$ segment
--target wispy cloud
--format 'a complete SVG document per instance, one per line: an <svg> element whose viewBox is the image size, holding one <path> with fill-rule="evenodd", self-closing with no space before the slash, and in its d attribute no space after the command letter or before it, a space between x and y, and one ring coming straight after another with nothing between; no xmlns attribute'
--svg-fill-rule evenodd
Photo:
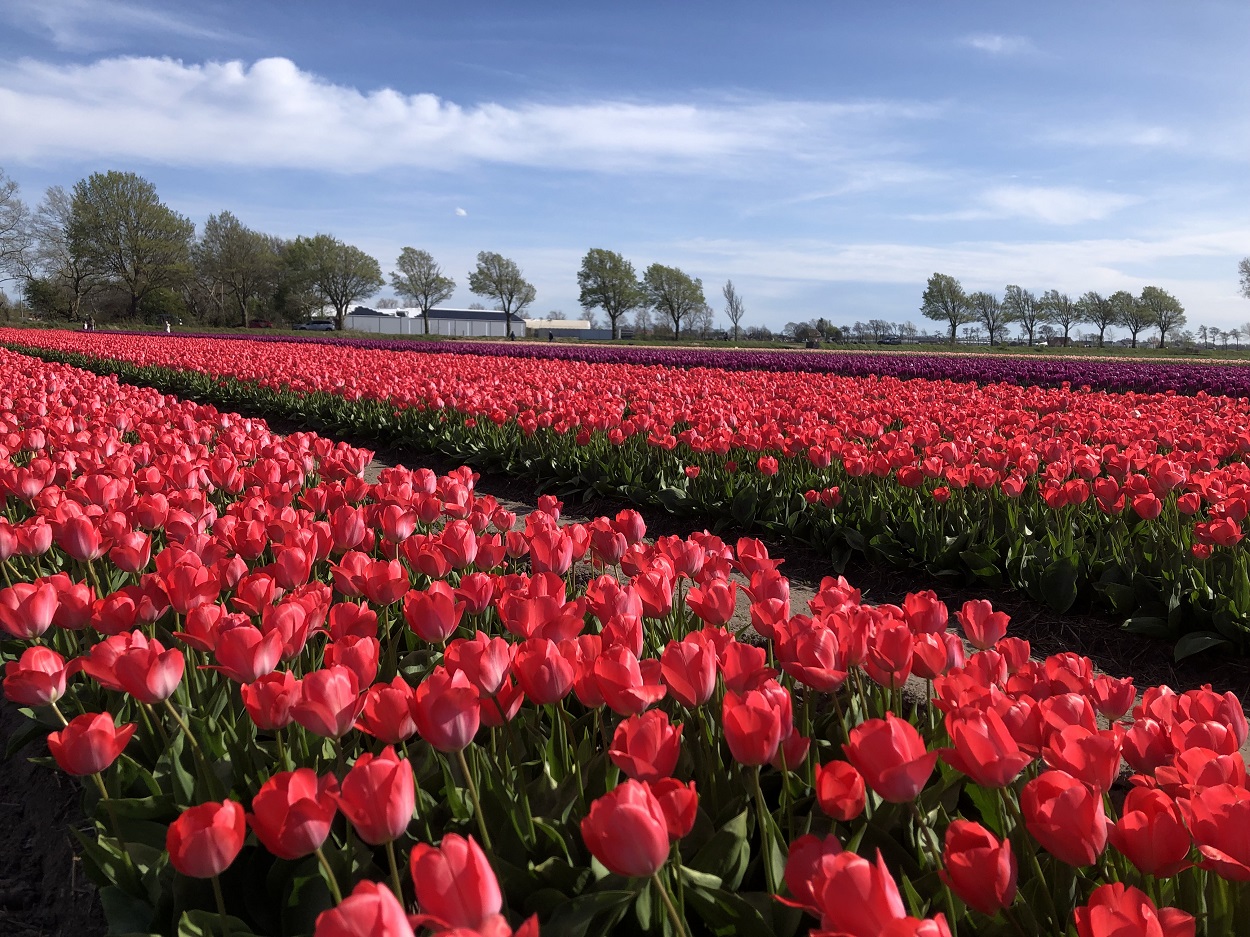
<svg viewBox="0 0 1250 937"><path fill-rule="evenodd" d="M122 57L79 66L25 60L0 71L0 158L29 161L58 156L120 157L181 165L227 165L362 172L391 167L455 168L473 162L612 171L651 169L683 171L732 168L735 162L764 155L798 160L829 152L835 146L848 153L870 143L881 124L930 117L934 108L886 101L851 103L765 100L658 103L610 100L586 103L458 104L428 93L406 94L388 86L368 91L326 81L283 58L191 64L166 58Z"/></svg>
<svg viewBox="0 0 1250 937"><path fill-rule="evenodd" d="M93 52L122 45L138 36L162 35L196 39L217 39L234 38L234 34L209 25L193 13L177 8L159 9L121 0L8 0L0 9L0 15L14 27L47 37L61 50L73 52Z"/></svg>
<svg viewBox="0 0 1250 937"><path fill-rule="evenodd" d="M459 217L463 217L467 216L468 212L464 209L460 207L456 207L454 210L454 214Z"/></svg>
<svg viewBox="0 0 1250 937"><path fill-rule="evenodd" d="M974 221L1015 218L1055 225L1068 225L1101 220L1123 208L1141 201L1139 197L1120 193L1075 187L1016 186L997 186L978 194L970 207L953 211L911 215L907 217L917 221Z"/></svg>
<svg viewBox="0 0 1250 937"><path fill-rule="evenodd" d="M1016 35L1008 35L989 33L979 33L963 37L960 42L966 46L993 55L1006 56L1035 51L1034 45L1027 37Z"/></svg>

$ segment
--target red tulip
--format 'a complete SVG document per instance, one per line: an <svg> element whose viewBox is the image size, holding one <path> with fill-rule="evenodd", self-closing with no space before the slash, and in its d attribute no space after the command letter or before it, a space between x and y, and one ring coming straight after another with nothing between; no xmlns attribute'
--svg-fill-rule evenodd
<svg viewBox="0 0 1250 937"><path fill-rule="evenodd" d="M410 870L418 905L423 913L413 923L429 923L445 929L464 928L476 931L493 922L502 909L503 898L495 874L482 850L472 836L462 837L455 833L444 836L438 847L418 842L410 854Z"/></svg>
<svg viewBox="0 0 1250 937"><path fill-rule="evenodd" d="M691 589L686 596L686 602L690 609L706 624L720 627L730 621L734 614L737 592L737 584L730 580L714 579L701 586Z"/></svg>
<svg viewBox="0 0 1250 937"><path fill-rule="evenodd" d="M1093 732L1082 726L1071 726L1051 735L1043 750L1043 756L1048 766L1063 770L1100 792L1109 790L1119 771L1122 734L1118 729Z"/></svg>
<svg viewBox="0 0 1250 937"><path fill-rule="evenodd" d="M731 691L726 692L722 708L723 731L732 755L737 762L745 766L756 766L770 763L776 754L782 738L793 727L785 724L785 715L777 700L759 690L751 690L741 697Z"/></svg>
<svg viewBox="0 0 1250 937"><path fill-rule="evenodd" d="M1015 901L1017 886L1017 865L1009 840L1000 840L978 823L957 819L949 825L946 832L941 880L967 904L985 915L992 916Z"/></svg>
<svg viewBox="0 0 1250 937"><path fill-rule="evenodd" d="M340 738L351 730L365 703L364 696L360 694L357 675L349 668L338 665L311 672L301 680L299 698L291 705L291 714L295 722L317 735L332 738Z"/></svg>
<svg viewBox="0 0 1250 937"><path fill-rule="evenodd" d="M815 781L815 795L821 810L834 819L849 823L862 814L866 805L866 793L864 780L856 768L848 762L835 760L822 765L817 771Z"/></svg>
<svg viewBox="0 0 1250 937"><path fill-rule="evenodd" d="M1050 853L1067 864L1078 867L1091 865L1104 850L1108 833L1102 798L1072 776L1060 770L1048 770L1026 784L1021 795L1021 807L1029 833Z"/></svg>
<svg viewBox="0 0 1250 937"><path fill-rule="evenodd" d="M820 875L813 891L821 913L821 931L848 937L879 937L885 935L904 937L949 937L949 931L942 914L925 923L908 916L896 883L878 853L875 865L851 852L840 852L818 867Z"/></svg>
<svg viewBox="0 0 1250 937"><path fill-rule="evenodd" d="M654 781L671 776L680 755L682 726L671 727L667 714L659 710L653 710L627 718L617 726L608 754L612 762L628 776L639 781Z"/></svg>
<svg viewBox="0 0 1250 937"><path fill-rule="evenodd" d="M904 803L915 799L931 775L938 756L938 752L926 752L924 742L914 726L888 712L885 719L870 719L851 730L843 752L844 756L860 773L869 787L886 801Z"/></svg>
<svg viewBox="0 0 1250 937"><path fill-rule="evenodd" d="M530 638L518 645L512 664L513 672L525 693L531 700L540 705L553 703L564 698L572 688L575 676L574 664L565 657L555 643L546 638Z"/></svg>
<svg viewBox="0 0 1250 937"><path fill-rule="evenodd" d="M805 909L814 916L822 916L817 891L822 888L831 870L831 860L843 851L841 843L834 834L821 839L813 834L806 834L790 843L784 874L784 879L793 900L778 896L778 900L785 904Z"/></svg>
<svg viewBox="0 0 1250 937"><path fill-rule="evenodd" d="M124 691L144 703L150 704L168 699L176 689L183 675L185 662L182 652L176 649L167 650L156 640L149 641L136 631L131 643L117 655L113 667L115 676Z"/></svg>
<svg viewBox="0 0 1250 937"><path fill-rule="evenodd" d="M40 645L25 648L19 660L6 662L3 686L5 697L15 703L32 707L51 705L65 695L67 678L81 666L76 662L67 666L63 657L56 651Z"/></svg>
<svg viewBox="0 0 1250 937"><path fill-rule="evenodd" d="M968 600L956 615L969 642L982 651L990 648L1006 634L1010 618L1005 613L993 611L991 603L985 600Z"/></svg>
<svg viewBox="0 0 1250 937"><path fill-rule="evenodd" d="M606 794L591 803L588 814L581 822L582 837L591 853L610 871L626 877L650 877L664 865L669 853L668 823L660 803L645 784L630 779L618 785Z"/></svg>
<svg viewBox="0 0 1250 937"><path fill-rule="evenodd" d="M1187 860L1192 844L1192 840L1175 803L1161 790L1133 786L1126 796L1120 818L1109 831L1110 842L1144 874L1159 877L1171 877L1188 866Z"/></svg>
<svg viewBox="0 0 1250 937"><path fill-rule="evenodd" d="M666 821L669 837L674 842L689 835L697 818L698 802L694 781L683 783L670 777L647 783L660 806Z"/></svg>
<svg viewBox="0 0 1250 937"><path fill-rule="evenodd" d="M1231 881L1250 882L1250 842L1245 833L1250 827L1250 790L1229 784L1221 784L1195 791L1191 797L1177 801L1203 858L1200 865Z"/></svg>
<svg viewBox="0 0 1250 937"><path fill-rule="evenodd" d="M309 855L322 845L328 835L336 810L334 795L338 785L332 774L319 778L311 768L301 768L293 771L276 774L263 784L252 800L252 812L246 814L249 824L267 850L279 858L291 860Z"/></svg>
<svg viewBox="0 0 1250 937"><path fill-rule="evenodd" d="M29 640L43 634L51 626L58 607L58 594L56 588L49 583L19 583L0 590L0 628L10 636L22 640Z"/></svg>
<svg viewBox="0 0 1250 937"><path fill-rule="evenodd" d="M413 928L403 907L389 888L366 879L359 882L351 893L337 906L321 912L316 919L314 937L412 937Z"/></svg>
<svg viewBox="0 0 1250 937"><path fill-rule="evenodd" d="M326 646L322 664L327 667L338 665L348 667L356 674L359 687L369 687L377 677L380 652L380 644L376 637L369 636L365 637L349 636Z"/></svg>
<svg viewBox="0 0 1250 937"><path fill-rule="evenodd" d="M1074 909L1074 920L1079 937L1194 937L1196 924L1193 916L1174 908L1157 908L1147 895L1136 888L1116 882L1102 885L1095 889L1087 905Z"/></svg>
<svg viewBox="0 0 1250 937"><path fill-rule="evenodd" d="M184 810L167 830L166 847L171 863L178 872L189 877L208 878L218 875L231 865L243 847L247 829L244 810L240 804L232 800L221 802L208 802Z"/></svg>
<svg viewBox="0 0 1250 937"><path fill-rule="evenodd" d="M240 693L246 709L254 724L260 729L269 730L284 728L292 721L291 708L298 699L301 689L299 681L288 671L274 671L261 676L254 681L240 686Z"/></svg>
<svg viewBox="0 0 1250 937"><path fill-rule="evenodd" d="M471 743L480 725L480 708L478 691L469 682L463 671L452 675L443 667L436 667L414 691L411 709L419 734L437 750L447 753L461 751Z"/></svg>
<svg viewBox="0 0 1250 937"><path fill-rule="evenodd" d="M365 694L365 703L357 722L357 727L375 738L393 745L407 740L416 733L417 727L411 711L413 696L413 689L400 675L396 675L390 683L381 683L371 686Z"/></svg>
<svg viewBox="0 0 1250 937"><path fill-rule="evenodd" d="M708 701L715 689L717 673L717 658L715 649L701 633L694 633L679 641L670 642L661 654L661 676L671 695L687 708L692 709Z"/></svg>
<svg viewBox="0 0 1250 937"><path fill-rule="evenodd" d="M343 778L336 798L339 808L363 841L376 846L398 839L406 830L415 812L415 780L410 762L398 757L393 746L387 746L379 756L363 753Z"/></svg>
<svg viewBox="0 0 1250 937"><path fill-rule="evenodd" d="M595 660L593 666L594 680L604 700L613 711L621 715L630 715L639 713L666 696L667 690L663 684L646 680L638 659L630 648L619 646L606 648Z"/></svg>
<svg viewBox="0 0 1250 937"><path fill-rule="evenodd" d="M939 750L942 759L983 788L1001 788L1011 783L1032 760L1031 756L1022 752L996 710L989 710L962 718L954 714L947 718L947 728L954 747Z"/></svg>
<svg viewBox="0 0 1250 937"><path fill-rule="evenodd" d="M47 739L48 748L61 769L67 773L80 776L98 773L111 765L121 753L137 728L134 723L116 727L110 713L87 713L74 718L62 730L50 733Z"/></svg>

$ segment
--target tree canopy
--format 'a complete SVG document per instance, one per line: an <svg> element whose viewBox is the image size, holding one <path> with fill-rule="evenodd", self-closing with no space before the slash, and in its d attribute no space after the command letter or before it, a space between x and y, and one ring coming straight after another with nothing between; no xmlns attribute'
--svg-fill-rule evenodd
<svg viewBox="0 0 1250 937"><path fill-rule="evenodd" d="M675 340L680 340L682 323L701 311L706 304L700 279L691 277L679 268L665 266L654 262L645 271L643 282L649 305L667 318L672 327Z"/></svg>
<svg viewBox="0 0 1250 937"><path fill-rule="evenodd" d="M224 306L226 297L230 298L238 323L245 327L249 324L249 310L265 296L274 292L279 271L280 257L276 240L245 226L228 210L208 218L193 253L197 271L215 289L220 289Z"/></svg>
<svg viewBox="0 0 1250 937"><path fill-rule="evenodd" d="M577 277L580 290L579 302L584 310L603 309L608 318L614 340L619 337L619 321L622 316L647 302L647 295L638 280L633 265L618 252L599 248L591 248L583 258Z"/></svg>
<svg viewBox="0 0 1250 937"><path fill-rule="evenodd" d="M1183 306L1174 296L1162 289L1154 286L1147 286L1142 289L1139 303L1146 310L1151 324L1160 330L1159 348L1165 347L1168 334L1183 328L1186 322Z"/></svg>
<svg viewBox="0 0 1250 937"><path fill-rule="evenodd" d="M130 317L137 318L141 301L156 291L177 286L191 274L190 251L194 230L192 222L160 202L153 183L133 173L111 171L92 175L76 184L73 192L70 236L75 252L128 293Z"/></svg>
<svg viewBox="0 0 1250 937"><path fill-rule="evenodd" d="M352 304L375 294L384 284L380 267L376 259L359 249L327 234L318 234L312 237L298 237L288 249L288 263L298 278L302 280L322 302L335 308L336 328L343 329L348 308Z"/></svg>
<svg viewBox="0 0 1250 937"><path fill-rule="evenodd" d="M928 319L947 323L949 327L949 339L951 344L956 343L957 327L975 321L975 316L968 303L968 299L959 281L951 276L935 272L928 280L922 299L921 313Z"/></svg>
<svg viewBox="0 0 1250 937"><path fill-rule="evenodd" d="M443 274L440 265L436 263L429 252L405 246L396 261L396 269L390 276L392 288L400 295L408 299L421 310L425 334L429 334L429 310L450 298L457 287L454 279Z"/></svg>
<svg viewBox="0 0 1250 937"><path fill-rule="evenodd" d="M536 300L536 289L524 277L520 268L514 261L494 252L482 251L477 256L477 266L469 275L470 290L475 294L494 300L505 314L508 338L513 337L512 317L520 314Z"/></svg>

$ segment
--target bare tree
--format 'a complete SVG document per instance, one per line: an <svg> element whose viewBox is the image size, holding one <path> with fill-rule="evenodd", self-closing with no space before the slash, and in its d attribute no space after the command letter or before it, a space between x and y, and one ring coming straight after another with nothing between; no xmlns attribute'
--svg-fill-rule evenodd
<svg viewBox="0 0 1250 937"><path fill-rule="evenodd" d="M53 186L47 190L32 219L30 229L34 244L29 252L28 277L37 272L54 284L68 300L69 317L73 320L79 319L83 302L104 283L99 270L78 248L70 235L73 218L72 197L62 186Z"/></svg>
<svg viewBox="0 0 1250 937"><path fill-rule="evenodd" d="M740 323L745 313L742 297L738 294L731 280L728 280L723 288L722 292L726 302L726 314L733 328L733 340L737 341L739 337Z"/></svg>
<svg viewBox="0 0 1250 937"><path fill-rule="evenodd" d="M968 298L968 303L981 324L985 327L989 337L989 344L994 345L999 337L999 333L1006 327L1008 320L1002 304L993 293L982 291L971 293Z"/></svg>
<svg viewBox="0 0 1250 937"><path fill-rule="evenodd" d="M26 254L30 244L30 220L28 208L19 196L19 185L0 169L0 282L26 272Z"/></svg>
<svg viewBox="0 0 1250 937"><path fill-rule="evenodd" d="M396 269L390 276L392 288L400 295L411 300L420 310L423 321L425 334L429 334L429 313L430 309L449 299L454 292L456 285L453 279L444 275L440 267L428 252L410 247L404 247L396 261Z"/></svg>
<svg viewBox="0 0 1250 937"><path fill-rule="evenodd" d="M1044 320L1042 306L1034 294L1016 285L1007 285L1002 303L1006 321L1018 323L1030 346L1034 343L1039 326Z"/></svg>
<svg viewBox="0 0 1250 937"><path fill-rule="evenodd" d="M1250 299L1250 256L1240 260L1238 266L1241 293L1245 298Z"/></svg>

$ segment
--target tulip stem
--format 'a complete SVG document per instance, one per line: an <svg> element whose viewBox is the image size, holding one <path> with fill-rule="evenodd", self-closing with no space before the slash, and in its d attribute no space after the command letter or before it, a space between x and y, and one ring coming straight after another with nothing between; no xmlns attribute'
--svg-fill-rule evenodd
<svg viewBox="0 0 1250 937"><path fill-rule="evenodd" d="M122 833L120 823L114 808L113 802L109 796L107 788L100 773L95 771L91 776L100 793L102 802L107 813L126 866L131 873L137 875L137 870L134 865L125 839Z"/></svg>
<svg viewBox="0 0 1250 937"><path fill-rule="evenodd" d="M388 840L386 846L392 886L396 899L403 905L402 887L398 869L394 845L394 841Z"/></svg>
<svg viewBox="0 0 1250 937"><path fill-rule="evenodd" d="M224 799L226 792L221 789L221 784L215 773L213 773L204 757L204 753L186 721L182 717L175 706L166 698L163 702L171 715L184 734L192 751L193 757L199 769L205 775L205 781L214 797Z"/></svg>
<svg viewBox="0 0 1250 937"><path fill-rule="evenodd" d="M1040 890L1045 897L1051 923L1058 928L1062 922L1050 890L1048 879L1041 867L1036 848L1027 843L1026 825L1023 815L1013 798L1010 797L1006 788L1000 788L999 792L1002 803L1012 815L1014 829L1018 831L1017 846L1024 851L1028 851L1033 870L1041 886Z"/></svg>
<svg viewBox="0 0 1250 937"><path fill-rule="evenodd" d="M658 872L652 875L652 880L657 888L673 926L675 934L679 937L687 937L687 932L684 924L676 909Z"/></svg>
<svg viewBox="0 0 1250 937"><path fill-rule="evenodd" d="M456 755L467 785L473 805L478 827L485 847L488 852L494 851L483 814L476 784L470 771L463 750L458 750Z"/></svg>
<svg viewBox="0 0 1250 937"><path fill-rule="evenodd" d="M55 700L50 703L51 708L60 721L63 727L68 725L68 721L59 708Z"/></svg>
<svg viewBox="0 0 1250 937"><path fill-rule="evenodd" d="M762 847L761 858L763 862L767 884L770 894L778 895L778 884L775 878L771 855L772 843L770 818L765 804L759 779L761 766L756 765L751 775L754 789Z"/></svg>
<svg viewBox="0 0 1250 937"><path fill-rule="evenodd" d="M231 929L226 909L224 897L218 875L212 875L211 880L214 894L218 911L221 921L224 937L231 937Z"/></svg>
<svg viewBox="0 0 1250 937"><path fill-rule="evenodd" d="M328 886L336 905L341 903L343 899L335 874L320 846L314 851L321 865L326 877Z"/></svg>

